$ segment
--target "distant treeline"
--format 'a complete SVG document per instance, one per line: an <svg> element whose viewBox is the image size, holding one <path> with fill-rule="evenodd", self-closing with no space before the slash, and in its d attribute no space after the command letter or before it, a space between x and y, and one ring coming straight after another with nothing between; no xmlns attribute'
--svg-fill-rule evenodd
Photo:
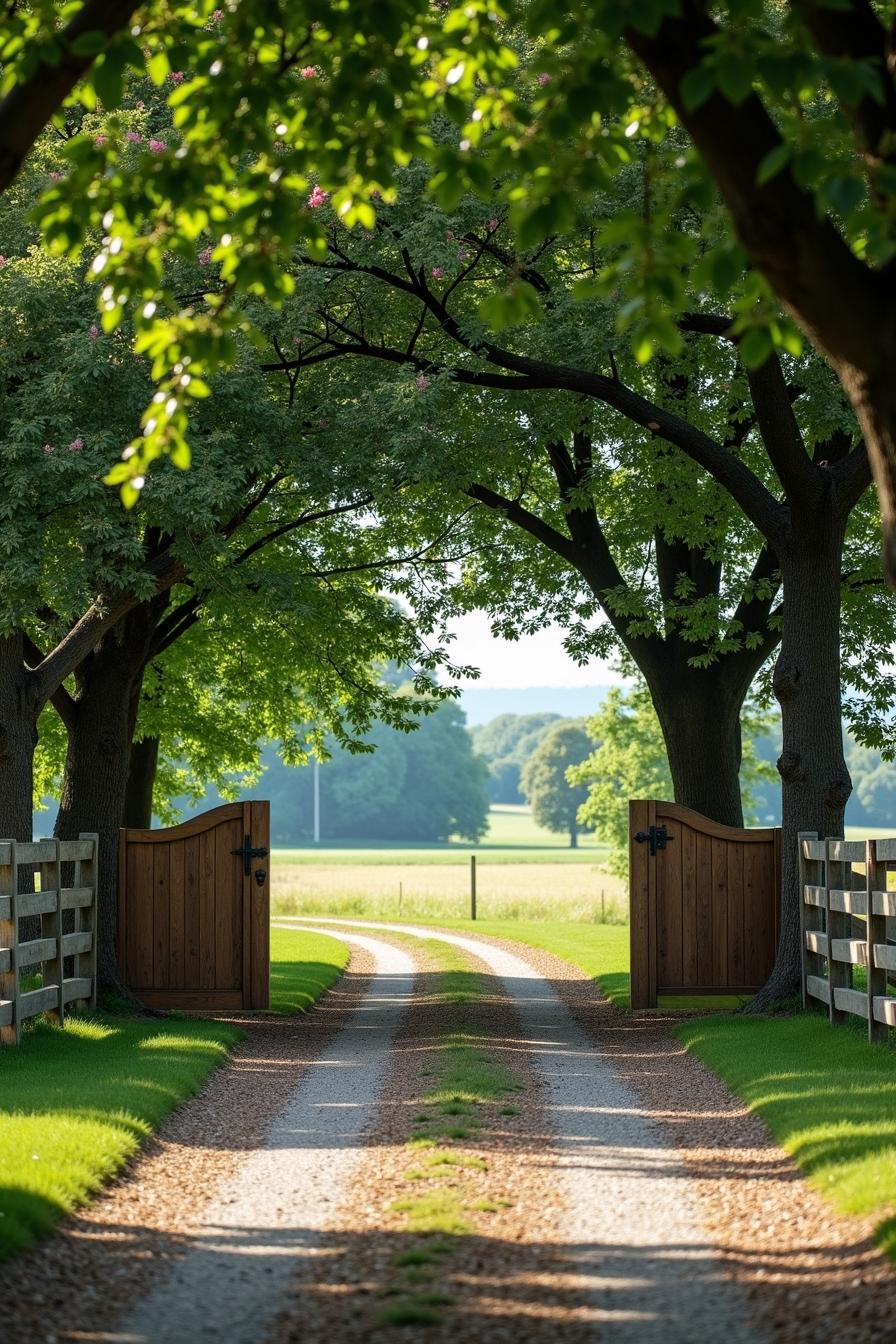
<svg viewBox="0 0 896 1344"><path fill-rule="evenodd" d="M332 758L319 767L321 843L350 839L441 843L453 836L473 841L480 839L487 828L489 804L521 804L528 801L520 785L525 764L557 725L574 721L557 713L502 714L487 723L467 729L463 712L455 702L446 702L421 720L418 730L407 734L378 723L365 740L376 750L358 755L331 745ZM271 799L272 842L277 845L308 843L313 836L313 766L288 767L271 744L263 752L264 773L258 784L244 793ZM896 765L882 761L880 755L848 740L847 755L854 788L845 816L848 825L896 828ZM780 790L773 780L754 783L755 816L763 824L780 824ZM774 735L756 739L757 755L773 763L781 749ZM198 810L217 804L221 797L211 789Z"/></svg>

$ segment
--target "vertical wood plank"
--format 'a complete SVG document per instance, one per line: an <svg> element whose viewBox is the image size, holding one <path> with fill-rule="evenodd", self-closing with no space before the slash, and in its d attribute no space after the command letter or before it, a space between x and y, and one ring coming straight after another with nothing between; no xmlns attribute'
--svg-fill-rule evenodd
<svg viewBox="0 0 896 1344"><path fill-rule="evenodd" d="M95 1009L97 1005L98 913L98 886L99 834L81 832L78 839L89 841L91 845L91 857L78 863L75 869L75 884L91 889L91 902L89 907L81 907L79 931L84 931L89 928L92 936L90 950L76 957L76 975L91 979L91 991L89 1007Z"/></svg>
<svg viewBox="0 0 896 1344"><path fill-rule="evenodd" d="M53 911L41 916L41 938L52 938L55 942L55 956L41 964L41 979L44 989L54 985L59 992L56 1007L47 1010L61 1026L64 1022L65 1008L63 989L64 972L62 950L62 925L61 904L62 870L60 851L61 841L54 837L41 837L54 846L54 860L40 865L40 891L54 891L55 903Z"/></svg>
<svg viewBox="0 0 896 1344"><path fill-rule="evenodd" d="M888 1039L889 1029L887 1025L876 1020L874 1014L874 998L887 994L887 971L877 967L873 947L886 943L886 920L883 915L875 914L873 908L873 892L887 890L887 866L877 860L875 839L866 840L866 860L867 926L866 930L867 946L868 1041L884 1041Z"/></svg>
<svg viewBox="0 0 896 1344"><path fill-rule="evenodd" d="M117 921L116 934L116 957L119 976L124 985L129 985L127 958L128 924L128 832L126 828L120 828L118 835L116 898ZM74 886L81 886L81 866L79 862L75 865ZM76 929L80 932L83 928L81 912L76 912Z"/></svg>
<svg viewBox="0 0 896 1344"><path fill-rule="evenodd" d="M670 822L663 816L662 809L657 807L657 825L667 827L669 842L666 849L659 851L654 859L656 892L658 938L657 993L662 993L663 986L681 985L682 965L682 851L681 839L684 828L677 822Z"/></svg>
<svg viewBox="0 0 896 1344"><path fill-rule="evenodd" d="M18 888L18 868L16 852L16 841L10 843L10 864L0 867L0 895L10 896L10 919L0 921L0 948L9 952L9 969L0 973L0 999L11 1003L12 1020L4 1025L0 1024L0 1044L18 1044L21 1037L21 1024L18 1009L18 970L17 959L18 925L17 900Z"/></svg>
<svg viewBox="0 0 896 1344"><path fill-rule="evenodd" d="M708 986L714 983L715 940L728 936L722 930L728 931L727 888L727 842L713 837L709 839L708 865L706 874L707 880L702 881L698 889L696 908L696 979L692 982L700 986Z"/></svg>
<svg viewBox="0 0 896 1344"><path fill-rule="evenodd" d="M683 985L694 986L699 985L699 965L698 948L700 908L712 899L711 839L696 831L693 836L695 851L695 881L683 893Z"/></svg>
<svg viewBox="0 0 896 1344"><path fill-rule="evenodd" d="M199 951L200 955L199 988L214 989L216 982L216 952L215 929L216 906L215 877L215 837L213 831L206 831L200 837L199 911L200 919Z"/></svg>
<svg viewBox="0 0 896 1344"><path fill-rule="evenodd" d="M771 876L770 868L771 846L757 843L743 845L743 960L744 984L761 985L765 980L766 950L771 929L767 926L767 886Z"/></svg>
<svg viewBox="0 0 896 1344"><path fill-rule="evenodd" d="M168 983L171 988L183 989L185 985L186 943L184 870L185 848L185 841L171 841L169 846L169 875L170 927Z"/></svg>
<svg viewBox="0 0 896 1344"><path fill-rule="evenodd" d="M153 857L153 988L168 988L170 976L170 846L165 843L156 843L148 847Z"/></svg>
<svg viewBox="0 0 896 1344"><path fill-rule="evenodd" d="M679 938L680 952L680 973L677 983L681 985L688 983L688 977L695 973L696 957L696 938L695 919L698 865L697 837L690 825L682 824L680 830L681 872L681 908Z"/></svg>
<svg viewBox="0 0 896 1344"><path fill-rule="evenodd" d="M197 989L201 987L201 941L200 918L201 864L202 860L200 836L191 836L184 841L184 903L185 925L185 961L184 988Z"/></svg>
<svg viewBox="0 0 896 1344"><path fill-rule="evenodd" d="M241 844L239 832L242 822L229 822L217 826L213 834L215 861L215 987L221 989L240 989L242 980L241 967L242 944L241 939L241 875L240 860L231 852ZM240 941L234 946L235 905L239 910ZM234 890L238 880L240 889Z"/></svg>
<svg viewBox="0 0 896 1344"><path fill-rule="evenodd" d="M154 881L152 845L136 843L128 847L128 956L129 984L136 989L151 989L153 984L154 914L153 885Z"/></svg>
<svg viewBox="0 0 896 1344"><path fill-rule="evenodd" d="M826 929L829 941L828 950L828 976L830 988L829 1012L831 1024L841 1024L848 1019L848 1012L835 1006L835 989L840 988L850 988L852 980L851 965L835 959L832 955L831 940L849 938L851 933L851 916L831 909L830 894L832 889L851 889L851 866L831 857L831 847L834 842L828 839L825 867L826 912Z"/></svg>
<svg viewBox="0 0 896 1344"><path fill-rule="evenodd" d="M253 880L251 884L251 926L249 940L249 955L251 967L249 979L250 998L248 1006L255 1009L267 1009L270 1005L270 856L261 862L266 872L266 881L259 887ZM254 843L267 848L270 844L270 805L268 801L252 801L252 834Z"/></svg>
<svg viewBox="0 0 896 1344"><path fill-rule="evenodd" d="M715 962L713 943L712 898L712 861L707 862L710 853L701 848L699 836L688 828L686 835L682 827L682 865L681 878L682 886L694 888L697 919L696 935L697 947L697 984L704 986L714 985L713 966Z"/></svg>
<svg viewBox="0 0 896 1344"><path fill-rule="evenodd" d="M629 878L630 928L630 996L632 1008L650 1008L656 1006L655 986L650 985L650 946L651 936L649 922L650 903L649 890L649 864L648 845L634 841L634 834L648 830L649 806L647 800L631 800L629 805Z"/></svg>
<svg viewBox="0 0 896 1344"><path fill-rule="evenodd" d="M727 883L726 898L728 917L727 936L729 951L728 959L730 982L733 987L741 987L748 982L745 977L745 920L743 879L744 867L744 849L749 846L739 841L726 842Z"/></svg>
<svg viewBox="0 0 896 1344"><path fill-rule="evenodd" d="M728 955L728 844L723 840L717 840L714 835L711 841L712 885L712 943L715 960L715 981L717 985L731 985L731 967Z"/></svg>

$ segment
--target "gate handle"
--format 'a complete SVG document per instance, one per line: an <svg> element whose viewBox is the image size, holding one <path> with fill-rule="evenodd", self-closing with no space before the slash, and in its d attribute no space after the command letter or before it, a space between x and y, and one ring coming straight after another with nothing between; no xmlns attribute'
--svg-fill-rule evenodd
<svg viewBox="0 0 896 1344"><path fill-rule="evenodd" d="M667 844L671 842L673 838L668 833L664 824L660 826L651 826L647 832L639 831L634 836L634 840L639 843L649 842L651 856L655 856L659 850L664 850Z"/></svg>
<svg viewBox="0 0 896 1344"><path fill-rule="evenodd" d="M251 862L253 858L266 858L270 851L265 847L252 847L251 836L246 833L242 846L231 851L232 855L242 857L244 876L251 876Z"/></svg>

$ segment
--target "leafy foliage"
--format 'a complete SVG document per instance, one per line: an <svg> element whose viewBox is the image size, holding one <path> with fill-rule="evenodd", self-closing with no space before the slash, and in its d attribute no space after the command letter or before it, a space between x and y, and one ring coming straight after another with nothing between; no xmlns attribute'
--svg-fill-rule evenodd
<svg viewBox="0 0 896 1344"><path fill-rule="evenodd" d="M521 770L531 754L549 728L560 720L560 714L547 712L525 714L501 714L486 723L472 728L471 735L476 752L490 766L487 784L488 796L492 802L518 804L524 801L519 785Z"/></svg>

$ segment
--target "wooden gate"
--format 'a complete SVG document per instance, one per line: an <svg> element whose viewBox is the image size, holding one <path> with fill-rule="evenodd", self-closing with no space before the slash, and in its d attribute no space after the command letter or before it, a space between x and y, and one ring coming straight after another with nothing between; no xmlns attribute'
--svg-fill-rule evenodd
<svg viewBox="0 0 896 1344"><path fill-rule="evenodd" d="M269 802L254 801L222 805L175 827L160 830L122 829L119 833L118 878L118 965L123 980L147 1006L196 1010L269 1007Z"/></svg>
<svg viewBox="0 0 896 1344"><path fill-rule="evenodd" d="M631 1003L634 1008L656 1007L658 995L747 994L756 992L765 981L773 965L778 938L781 877L781 828L738 829L718 824L684 806L656 800L630 801L630 897Z"/></svg>

